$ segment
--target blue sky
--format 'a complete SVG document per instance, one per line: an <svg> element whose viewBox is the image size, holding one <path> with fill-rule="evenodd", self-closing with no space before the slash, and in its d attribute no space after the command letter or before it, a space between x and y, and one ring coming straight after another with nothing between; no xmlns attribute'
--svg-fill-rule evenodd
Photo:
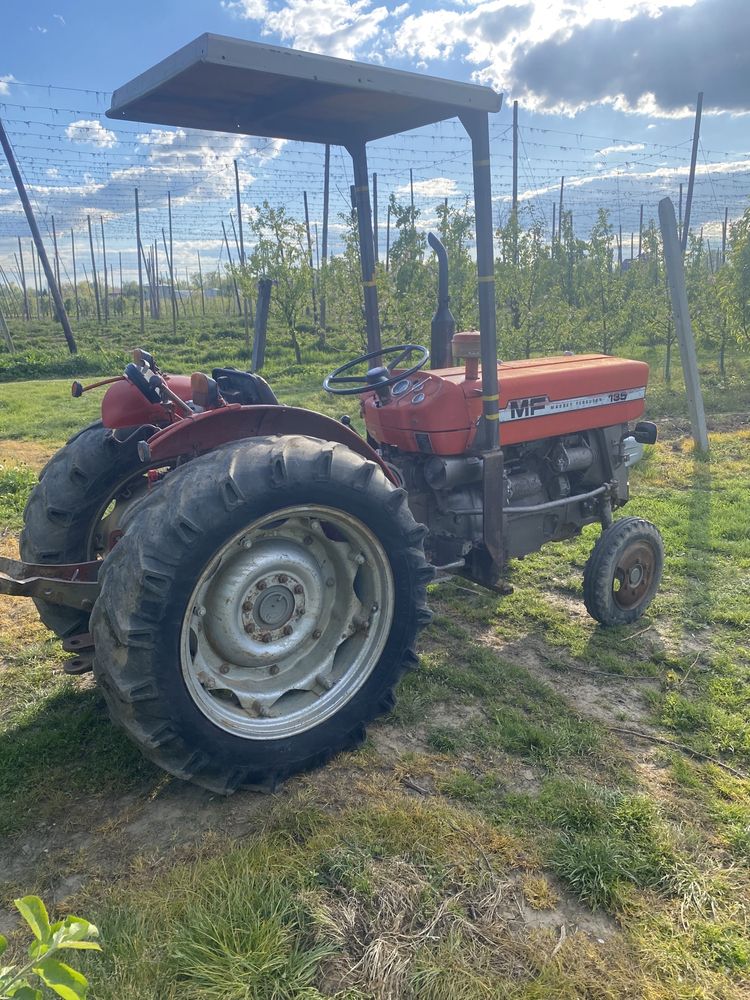
<svg viewBox="0 0 750 1000"><path fill-rule="evenodd" d="M698 89L706 92L694 220L715 241L725 205L736 218L748 204L750 174L748 128L750 109L750 3L744 0L409 0L400 3L371 0L165 0L124 4L35 0L5 6L0 47L0 109L47 233L54 214L58 230L85 234L86 215L105 220L111 248L122 251L126 270L135 264L132 235L132 188L141 190L147 240L160 239L168 189L173 197L178 264L194 271L197 250L218 261L222 223L234 209L232 159L239 159L245 210L267 197L301 217L302 189L309 192L313 224L321 218L322 152L316 146L285 145L112 123L102 116L112 90L206 30L494 86L505 93L505 106L492 124L493 186L498 219L506 212L510 185L510 111L513 98L519 99L522 140L519 185L526 212L549 225L561 174L566 176L566 202L581 233L589 229L598 206L606 206L628 242L643 202L647 219L655 215L657 200L687 179L693 110ZM445 123L411 137L416 196L426 226L443 196L458 204L469 190L468 145L457 123ZM371 150L371 168L378 171L381 206L390 192L407 198L409 162L403 140L383 140ZM16 237L29 238L6 167L0 163L0 260L8 262ZM345 211L351 176L346 157L334 151L334 213Z"/></svg>

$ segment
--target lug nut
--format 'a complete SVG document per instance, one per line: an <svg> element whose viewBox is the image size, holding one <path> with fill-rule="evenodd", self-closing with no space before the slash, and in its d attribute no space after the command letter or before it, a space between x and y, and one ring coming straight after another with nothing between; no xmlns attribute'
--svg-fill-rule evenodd
<svg viewBox="0 0 750 1000"><path fill-rule="evenodd" d="M222 664L219 668L219 672L223 675L225 675L229 673L230 668L228 664Z"/></svg>
<svg viewBox="0 0 750 1000"><path fill-rule="evenodd" d="M296 584L293 589L294 594L299 595L303 594L304 591L302 585L298 584Z"/></svg>
<svg viewBox="0 0 750 1000"><path fill-rule="evenodd" d="M260 637L261 642L265 643L269 643L271 641L271 637L270 633L263 633Z"/></svg>
<svg viewBox="0 0 750 1000"><path fill-rule="evenodd" d="M277 664L273 664L269 666L269 674L272 676L276 676L279 672L279 667Z"/></svg>
<svg viewBox="0 0 750 1000"><path fill-rule="evenodd" d="M283 629L283 635L287 636L291 635L293 630L291 626L290 625L286 625Z"/></svg>
<svg viewBox="0 0 750 1000"><path fill-rule="evenodd" d="M261 580L256 584L256 588L261 591L267 588L267 583L263 580Z"/></svg>
<svg viewBox="0 0 750 1000"><path fill-rule="evenodd" d="M279 574L277 579L280 584L285 584L288 580L288 576L285 574Z"/></svg>
<svg viewBox="0 0 750 1000"><path fill-rule="evenodd" d="M250 538L244 538L242 541L242 548L246 549L250 549L252 546L252 542Z"/></svg>
<svg viewBox="0 0 750 1000"><path fill-rule="evenodd" d="M204 617L206 614L206 608L203 606L198 606L195 610L197 615L200 617Z"/></svg>
<svg viewBox="0 0 750 1000"><path fill-rule="evenodd" d="M310 535L305 535L303 539L304 544L309 546L313 544L313 537Z"/></svg>
<svg viewBox="0 0 750 1000"><path fill-rule="evenodd" d="M313 631L312 636L316 640L320 638L322 634L320 630L318 629L317 629Z"/></svg>
<svg viewBox="0 0 750 1000"><path fill-rule="evenodd" d="M247 623L244 627L245 632L249 634L254 632L255 630L255 625L252 623Z"/></svg>
<svg viewBox="0 0 750 1000"><path fill-rule="evenodd" d="M248 599L248 600L244 601L242 605L242 612L250 612L253 606L252 601Z"/></svg>

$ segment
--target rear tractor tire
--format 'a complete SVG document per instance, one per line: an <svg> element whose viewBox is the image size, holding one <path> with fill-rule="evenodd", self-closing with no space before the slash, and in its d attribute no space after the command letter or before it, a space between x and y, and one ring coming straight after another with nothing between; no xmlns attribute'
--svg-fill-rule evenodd
<svg viewBox="0 0 750 1000"><path fill-rule="evenodd" d="M150 759L170 773L226 795L241 787L270 790L289 775L321 765L334 754L361 744L367 723L394 706L393 688L403 673L416 665L415 643L418 629L430 620L424 587L433 574L422 552L425 529L412 519L404 491L392 485L378 466L341 445L301 436L259 438L227 444L172 471L139 507L102 569L100 594L91 617L95 646L94 671L113 718Z"/></svg>
<svg viewBox="0 0 750 1000"><path fill-rule="evenodd" d="M664 557L663 541L657 528L650 521L635 517L625 517L614 522L603 531L593 549L584 569L584 603L590 615L604 626L624 625L638 620L645 612L657 592L662 576Z"/></svg>
<svg viewBox="0 0 750 1000"><path fill-rule="evenodd" d="M24 562L42 564L85 562L105 555L109 547L109 536L118 519L117 503L130 501L140 486L146 487L146 472L137 455L137 438L120 443L114 439L112 432L97 422L83 429L52 457L40 474L40 481L31 492L24 514L24 526L20 539L20 554ZM89 613L54 605L35 599L40 618L47 627L62 638L88 631Z"/></svg>

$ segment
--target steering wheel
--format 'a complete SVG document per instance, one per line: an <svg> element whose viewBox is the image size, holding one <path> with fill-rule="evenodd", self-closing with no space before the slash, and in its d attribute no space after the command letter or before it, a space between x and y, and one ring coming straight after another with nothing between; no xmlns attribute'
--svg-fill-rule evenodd
<svg viewBox="0 0 750 1000"><path fill-rule="evenodd" d="M361 394L370 391L379 391L413 374L422 368L429 359L429 351L422 345L407 344L384 348L358 357L337 368L324 379L323 388L330 393L340 395ZM359 375L350 375L344 374L361 365L376 358L381 359L395 355L393 362L368 369L366 373ZM394 373L401 363L412 354L418 355L417 363L405 370Z"/></svg>

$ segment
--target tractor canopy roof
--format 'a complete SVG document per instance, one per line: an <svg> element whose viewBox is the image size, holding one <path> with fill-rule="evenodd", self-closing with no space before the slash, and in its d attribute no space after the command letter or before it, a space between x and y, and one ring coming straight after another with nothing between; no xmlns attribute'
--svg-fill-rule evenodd
<svg viewBox="0 0 750 1000"><path fill-rule="evenodd" d="M115 91L107 114L110 118L253 135L351 146L471 112L497 112L502 98L490 88L222 36L205 33Z"/></svg>

